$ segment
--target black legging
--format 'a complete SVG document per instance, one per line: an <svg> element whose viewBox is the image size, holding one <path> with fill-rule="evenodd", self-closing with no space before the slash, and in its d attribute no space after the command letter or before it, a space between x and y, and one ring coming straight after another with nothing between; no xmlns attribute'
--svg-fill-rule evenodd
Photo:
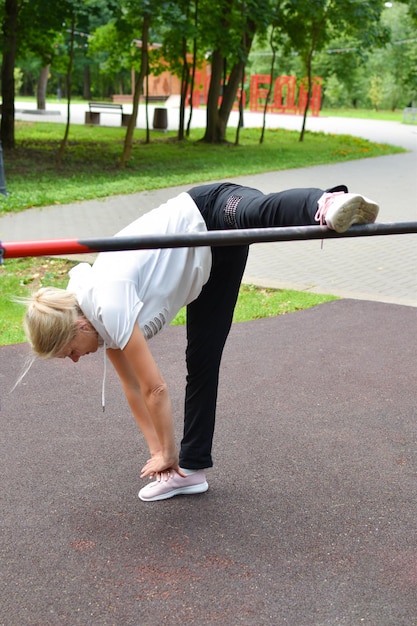
<svg viewBox="0 0 417 626"><path fill-rule="evenodd" d="M212 267L209 279L197 299L187 306L187 346L186 351L187 379L185 399L184 433L180 451L180 466L187 469L199 469L211 467L213 463L211 453L215 421L220 363L225 343L230 330L235 306L249 251L249 245L212 247ZM296 189L265 195L258 190L229 183L222 183L195 187L188 192L197 205L206 223L208 230L222 230L228 228L280 227L317 224L314 219L318 201L324 191L316 188ZM346 186L339 186L326 191L347 191Z"/></svg>

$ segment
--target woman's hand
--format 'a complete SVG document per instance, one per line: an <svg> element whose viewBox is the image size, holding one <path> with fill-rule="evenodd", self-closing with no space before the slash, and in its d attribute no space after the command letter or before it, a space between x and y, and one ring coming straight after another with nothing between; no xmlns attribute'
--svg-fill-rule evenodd
<svg viewBox="0 0 417 626"><path fill-rule="evenodd" d="M148 477L152 478L156 475L156 480L167 480L171 471L177 472L180 476L185 477L185 474L180 469L178 463L178 456L164 456L162 453L154 456L148 460L142 469L140 476L142 478Z"/></svg>

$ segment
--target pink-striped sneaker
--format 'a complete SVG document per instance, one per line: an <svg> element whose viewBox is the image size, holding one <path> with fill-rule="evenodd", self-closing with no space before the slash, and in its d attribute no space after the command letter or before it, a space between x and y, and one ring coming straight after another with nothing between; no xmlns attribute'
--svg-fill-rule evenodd
<svg viewBox="0 0 417 626"><path fill-rule="evenodd" d="M155 501L167 499L179 495L189 495L202 493L208 490L208 484L206 480L206 476L204 470L198 470L193 473L183 477L173 471L167 480L153 481L139 491L138 496L142 501Z"/></svg>
<svg viewBox="0 0 417 626"><path fill-rule="evenodd" d="M333 230L340 233L345 232L352 224L363 224L375 222L379 211L379 207L377 203L359 194L339 192L325 192L318 201L318 209L315 216L315 220Z"/></svg>

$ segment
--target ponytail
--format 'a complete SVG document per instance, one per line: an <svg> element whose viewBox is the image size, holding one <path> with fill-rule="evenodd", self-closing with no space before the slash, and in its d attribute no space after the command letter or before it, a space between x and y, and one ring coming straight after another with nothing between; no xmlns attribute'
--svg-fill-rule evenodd
<svg viewBox="0 0 417 626"><path fill-rule="evenodd" d="M30 297L22 300L27 306L27 308L23 323L24 330L28 341L35 355L42 358L49 358L57 356L62 350L75 336L75 324L81 313L75 294L62 289L50 287L45 287L40 289Z"/></svg>

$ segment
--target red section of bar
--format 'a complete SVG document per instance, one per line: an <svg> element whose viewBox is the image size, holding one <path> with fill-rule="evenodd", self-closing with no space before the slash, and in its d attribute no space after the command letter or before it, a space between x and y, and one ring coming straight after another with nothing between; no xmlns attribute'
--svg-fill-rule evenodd
<svg viewBox="0 0 417 626"><path fill-rule="evenodd" d="M97 252L87 246L82 244L77 239L57 239L55 240L27 241L17 242L2 242L3 254L4 258L34 257L41 256L75 254Z"/></svg>

